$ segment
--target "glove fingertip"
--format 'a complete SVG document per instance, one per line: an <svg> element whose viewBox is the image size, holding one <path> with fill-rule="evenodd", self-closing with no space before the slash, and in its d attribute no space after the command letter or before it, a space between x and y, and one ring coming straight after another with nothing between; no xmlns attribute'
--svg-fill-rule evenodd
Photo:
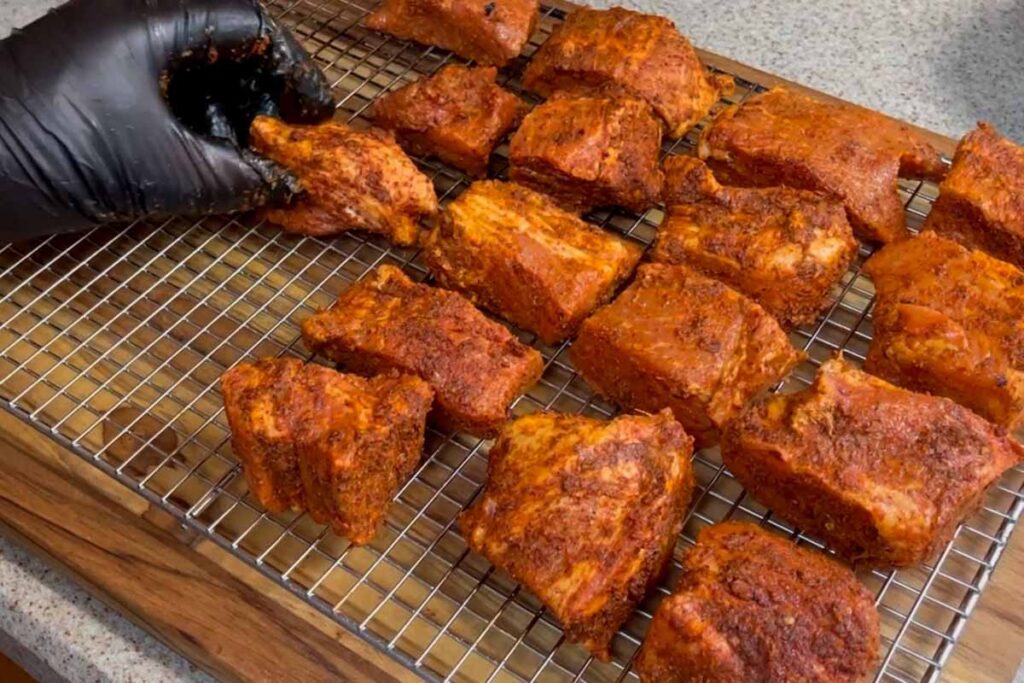
<svg viewBox="0 0 1024 683"><path fill-rule="evenodd" d="M287 204L297 195L303 191L301 184L297 177L281 165L248 149L243 149L241 153L244 160L260 177L264 184L264 188L261 199L265 204Z"/></svg>
<svg viewBox="0 0 1024 683"><path fill-rule="evenodd" d="M280 80L281 90L278 105L282 117L289 121L299 123L320 121L331 117L334 112L334 101L326 78L288 29L279 25L271 17L264 17L265 26L271 41L269 60L273 76Z"/></svg>

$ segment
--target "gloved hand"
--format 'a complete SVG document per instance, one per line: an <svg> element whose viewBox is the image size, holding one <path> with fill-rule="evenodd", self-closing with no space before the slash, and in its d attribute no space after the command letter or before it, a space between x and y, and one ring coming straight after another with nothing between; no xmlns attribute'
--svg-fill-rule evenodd
<svg viewBox="0 0 1024 683"><path fill-rule="evenodd" d="M275 24L254 0L73 0L0 43L0 242L71 230L142 216L213 213L243 210L284 198L296 190L293 177L244 148L249 123L257 113L275 113L292 122L312 122L331 116L333 108L327 83L292 36Z"/></svg>

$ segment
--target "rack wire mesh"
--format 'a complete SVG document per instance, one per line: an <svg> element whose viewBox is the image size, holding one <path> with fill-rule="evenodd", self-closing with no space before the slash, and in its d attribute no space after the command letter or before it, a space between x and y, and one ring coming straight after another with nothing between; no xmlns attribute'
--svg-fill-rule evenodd
<svg viewBox="0 0 1024 683"><path fill-rule="evenodd" d="M456 515L472 500L484 479L488 442L429 431L423 463L396 497L383 532L368 546L354 547L301 514L268 514L249 496L231 449L217 382L223 371L242 360L281 355L311 358L302 345L297 324L309 314L331 304L340 290L380 263L396 263L420 281L429 278L417 252L356 234L323 240L286 234L250 215L196 220L148 221L0 247L0 400L9 410L240 557L428 679L468 681L634 681L631 662L657 604L678 576L679 560L701 527L727 518L752 520L813 546L821 547L748 498L712 449L693 456L698 488L667 577L615 637L613 661L603 664L565 640L557 624L535 598L466 547L454 523ZM883 655L874 680L937 680L1024 508L1024 469L1009 471L934 563L898 572L861 572L861 579L874 593L882 620ZM272 0L268 8L303 40L328 77L337 97L339 118L364 126L366 109L379 94L431 73L454 59L449 53L381 36L360 25L375 0ZM859 271L871 248L862 245L857 260L838 286L830 310L816 323L792 332L792 342L810 355L781 389L808 384L819 362L840 351L856 362L863 360L871 333L872 284ZM544 378L512 407L517 414L543 408L601 416L615 413L576 376L563 345L551 347L518 332L545 355ZM598 211L590 220L644 244L650 243L662 215L657 207L641 215ZM901 183L908 221L916 228L937 194L933 184ZM418 160L444 200L457 194L469 181L461 174L429 161ZM547 6L527 56L564 16L560 9ZM507 87L518 91L524 57L501 76ZM696 131L665 146L665 155L692 149ZM733 103L763 88L740 78ZM493 159L492 174L503 175L505 147Z"/></svg>

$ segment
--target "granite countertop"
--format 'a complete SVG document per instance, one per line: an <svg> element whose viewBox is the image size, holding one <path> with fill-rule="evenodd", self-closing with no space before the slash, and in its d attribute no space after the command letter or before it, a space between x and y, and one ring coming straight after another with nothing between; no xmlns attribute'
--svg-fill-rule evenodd
<svg viewBox="0 0 1024 683"><path fill-rule="evenodd" d="M1024 63L1024 4L1018 0L905 0L899 3L795 0L731 0L716 2L689 0L595 0L598 5L622 4L669 16L699 46L784 77L957 138L981 119L989 120L1014 139L1024 142L1024 78L1019 70ZM210 679L154 639L88 595L81 587L6 539L0 538L0 647L42 681L205 681ZM0 0L0 38L59 3L52 0Z"/></svg>

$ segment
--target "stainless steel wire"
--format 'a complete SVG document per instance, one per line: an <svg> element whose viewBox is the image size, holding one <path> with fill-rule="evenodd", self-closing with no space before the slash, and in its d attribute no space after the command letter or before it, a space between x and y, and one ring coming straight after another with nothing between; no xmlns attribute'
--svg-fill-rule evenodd
<svg viewBox="0 0 1024 683"><path fill-rule="evenodd" d="M489 442L429 431L423 463L397 495L383 532L369 546L353 547L302 515L265 513L249 496L232 453L217 386L220 373L239 361L280 354L312 359L300 341L298 322L331 302L340 290L382 262L398 264L419 281L430 277L415 250L394 248L377 239L351 234L328 240L290 236L250 216L138 223L0 247L0 400L4 407L266 574L348 629L363 636L427 679L453 681L633 681L631 663L655 608L679 574L679 560L701 527L728 518L753 520L813 547L823 547L748 498L713 449L694 455L698 489L668 575L615 638L613 661L603 664L569 642L537 599L465 547L455 524L456 515L473 499L483 480ZM874 591L882 622L884 652L874 680L937 681L1024 508L1024 470L1008 472L933 565L895 572L862 572L861 579ZM443 51L395 40L364 29L361 24L375 0L274 0L267 6L303 40L334 86L340 118L364 126L366 110L381 93L432 72L456 58ZM836 288L833 304L819 322L792 332L792 341L810 357L780 389L809 383L818 364L836 352L862 362L870 337L873 288L859 269L872 250L862 245L857 261ZM517 330L545 356L544 378L513 406L514 413L544 408L602 416L615 413L577 377L566 355L568 344L550 347ZM641 215L604 211L588 216L594 222L646 245L662 219L657 207ZM910 225L919 225L936 195L934 185L914 182L900 187ZM418 160L444 201L468 185L464 175L429 160ZM563 17L561 10L546 5L530 53ZM505 86L518 91L523 57L501 75ZM664 154L683 152L693 147L696 132L665 146ZM758 84L740 80L734 102L762 89ZM504 148L499 148L491 172L504 173ZM155 420L165 431L144 430Z"/></svg>

